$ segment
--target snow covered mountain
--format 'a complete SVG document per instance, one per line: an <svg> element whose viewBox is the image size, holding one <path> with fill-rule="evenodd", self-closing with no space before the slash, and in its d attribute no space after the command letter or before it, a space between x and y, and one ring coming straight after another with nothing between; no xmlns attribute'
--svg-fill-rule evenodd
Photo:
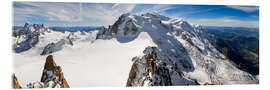
<svg viewBox="0 0 270 90"><path fill-rule="evenodd" d="M141 32L145 32L149 35L156 46L153 53L161 52L154 57L156 58L152 58L154 63L153 65L158 67L151 67L159 70L159 66L162 66L168 69L169 75L171 78L171 85L177 85L196 84L194 83L186 82L186 80L176 78L189 78L187 79L200 84L240 84L255 83L258 81L250 74L245 72L238 69L229 62L223 54L219 52L210 44L208 40L204 38L204 34L199 25L192 25L187 22L180 19L171 19L165 16L160 15L151 13L146 13L148 14L136 15L124 14L118 19L115 24L107 29L101 30L98 34L97 38L108 38L105 36L116 38L120 42L129 42L136 38ZM149 48L146 48L144 52L144 56L138 57L133 58L135 66L140 66L136 71L136 76L131 82L131 86L138 86L143 85L142 83L146 82L147 78L144 76L147 71L147 66L149 66L146 59L152 52L147 52ZM152 77L150 74L150 85L170 85L168 84L154 84L160 81L155 82L159 71L152 71ZM174 72L182 73L184 75L179 74L175 76ZM162 76L158 76L159 80L163 81ZM159 65L160 63L166 63L164 64Z"/></svg>
<svg viewBox="0 0 270 90"><path fill-rule="evenodd" d="M188 85L228 84L243 84L258 83L259 79L252 75L237 68L221 53L213 47L209 41L205 39L206 35L199 25L193 25L181 19L172 18L154 13L148 13L140 15L133 15L128 13L120 16L118 20L112 25L107 27L103 27L99 30L86 32L82 31L72 32L60 32L47 29L42 24L40 29L34 26L40 27L40 25L31 25L27 24L24 29L29 33L14 37L15 45L15 51L14 55L15 63L15 72L22 84L26 83L30 80L36 79L38 77L29 77L32 75L40 75L40 73L30 72L28 71L38 71L42 67L38 66L44 62L42 61L37 61L45 58L45 55L51 54L59 61L55 61L63 67L66 79L69 83L70 87L108 86L155 86ZM80 70L87 70L81 73ZM31 26L32 29L27 29Z"/></svg>
<svg viewBox="0 0 270 90"><path fill-rule="evenodd" d="M50 29L46 26L43 24L33 24L25 23L23 29L17 31L14 37L13 36L14 45L13 43L14 50L16 53L20 53L28 50L32 48L34 48L31 50L38 51L39 54L40 52L40 55L45 55L61 50L64 45L73 45L73 43L81 42L81 41L85 42L89 41L90 43L95 39L95 35L92 35L97 31L91 31L87 32L83 31L71 32L65 31L63 32L59 31L55 31Z"/></svg>
<svg viewBox="0 0 270 90"><path fill-rule="evenodd" d="M48 28L42 24L32 24L34 25L26 23L23 28L23 30L20 30L19 35L18 33L15 37L17 38L15 42L17 43L14 44L15 52L19 53L27 50L33 47L38 43L40 34L44 34L44 32L48 31Z"/></svg>

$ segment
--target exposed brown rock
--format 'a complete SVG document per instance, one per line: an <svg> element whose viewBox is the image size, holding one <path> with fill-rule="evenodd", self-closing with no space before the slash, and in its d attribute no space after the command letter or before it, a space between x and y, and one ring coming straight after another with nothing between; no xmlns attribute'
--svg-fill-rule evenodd
<svg viewBox="0 0 270 90"><path fill-rule="evenodd" d="M66 79L65 78L63 73L61 67L56 65L55 60L54 62L53 57L54 56L50 55L46 58L46 60L43 71L41 78L41 81L33 82L31 82L27 84L27 88L69 88L69 84L68 84ZM18 89L22 88L18 82L17 78L16 77L14 73L12 77L13 81L13 88L17 89L18 87Z"/></svg>
<svg viewBox="0 0 270 90"><path fill-rule="evenodd" d="M61 87L65 88L69 88L69 86L65 78L61 68L59 65L57 68L58 72L57 70L56 75L60 76L59 77L59 81L63 83L59 84L61 85Z"/></svg>
<svg viewBox="0 0 270 90"><path fill-rule="evenodd" d="M136 77L136 73L138 70L136 63L135 62L132 66L131 71L130 69L129 75L126 86L132 86L132 84L130 83L132 83L134 78Z"/></svg>
<svg viewBox="0 0 270 90"><path fill-rule="evenodd" d="M148 54L150 55L147 55L146 62L146 64L147 62L146 67L150 68L151 74L153 75L155 71L155 65L153 61L151 60L152 58L152 54Z"/></svg>
<svg viewBox="0 0 270 90"><path fill-rule="evenodd" d="M18 81L17 77L16 77L14 73L12 76L12 87L15 89L21 89L22 88Z"/></svg>
<svg viewBox="0 0 270 90"><path fill-rule="evenodd" d="M53 59L53 57L54 56L50 55L46 58L46 60L45 64L44 69L50 70L54 69L55 66L56 68L56 65Z"/></svg>
<svg viewBox="0 0 270 90"><path fill-rule="evenodd" d="M45 84L45 87L50 87L54 88L58 85L61 88L69 88L69 85L66 80L62 71L61 67L56 65L55 61L53 60L53 56L51 55L49 55L46 59L45 65L43 71L42 77L41 78L41 82ZM50 84L51 83L53 84Z"/></svg>

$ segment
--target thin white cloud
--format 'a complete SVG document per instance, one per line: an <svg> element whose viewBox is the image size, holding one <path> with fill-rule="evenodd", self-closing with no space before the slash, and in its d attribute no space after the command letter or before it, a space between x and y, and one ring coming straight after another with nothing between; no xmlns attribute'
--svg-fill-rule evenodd
<svg viewBox="0 0 270 90"><path fill-rule="evenodd" d="M126 13L134 11L133 10L136 6L136 4L114 4L82 3L60 3L54 2L50 3L40 2L15 2L15 4L19 4L19 7L15 5L14 10L14 20L17 21L27 21L33 19L41 19L51 21L59 21L76 23L79 22L88 22L92 24L90 25L110 25L114 23L121 14ZM254 27L258 27L258 21L250 21L236 20L229 17L225 18L211 19L187 19L192 23L197 24L201 24L211 26L239 26ZM177 18L185 14L189 14L200 13L218 9L221 9L219 8L209 9L201 11L201 10L194 11L182 13L175 13L167 14L166 11L174 8L178 8L172 5L166 4L158 4L151 7L144 8L136 14L140 14L148 12L154 12L165 15L170 17ZM227 7L248 12L253 12L259 9L257 8L259 7L237 6L227 6Z"/></svg>
<svg viewBox="0 0 270 90"><path fill-rule="evenodd" d="M146 9L145 9L138 13L140 14L149 12L153 12L163 14L165 14L165 11L171 9L175 8L171 5L167 4L156 4L158 5L154 5L153 7Z"/></svg>
<svg viewBox="0 0 270 90"><path fill-rule="evenodd" d="M257 27L255 28L259 27L259 22L257 21L246 21L233 19L229 17L224 17L226 18L222 18L206 19L188 19L186 20L193 24L199 24L207 26L223 26L238 27Z"/></svg>
<svg viewBox="0 0 270 90"><path fill-rule="evenodd" d="M259 8L255 6L240 6L232 5L228 5L227 7L239 10L250 13L251 12L253 12L259 10Z"/></svg>
<svg viewBox="0 0 270 90"><path fill-rule="evenodd" d="M43 19L51 21L58 21L71 22L75 22L88 21L86 20L93 21L98 21L102 23L104 25L108 25L113 23L121 14L131 12L136 5L134 4L115 4L111 6L107 4L95 4L75 3L58 3L54 2L54 3L34 2L15 2L20 4L22 7L14 7L14 20L17 21L25 21L37 18L38 19ZM27 6L28 7L23 7L25 6Z"/></svg>
<svg viewBox="0 0 270 90"><path fill-rule="evenodd" d="M19 2L21 3L23 8L19 7L20 8L14 7L14 19L17 20L27 20L32 19L35 17L30 17L33 16L40 16L35 18L38 18L42 18L50 20L54 20L71 22L75 22L80 20L79 10L79 6L78 4L62 3L51 3L33 2ZM32 7L23 7L24 5L30 6ZM76 8L78 9L75 9Z"/></svg>
<svg viewBox="0 0 270 90"><path fill-rule="evenodd" d="M84 16L86 18L92 19L96 19L100 20L104 22L103 24L106 25L112 24L121 14L128 13L132 11L136 5L134 4L114 4L114 5L110 7L109 5L109 7L100 5L98 4L94 4L96 5L86 5L81 8L83 9L82 16Z"/></svg>

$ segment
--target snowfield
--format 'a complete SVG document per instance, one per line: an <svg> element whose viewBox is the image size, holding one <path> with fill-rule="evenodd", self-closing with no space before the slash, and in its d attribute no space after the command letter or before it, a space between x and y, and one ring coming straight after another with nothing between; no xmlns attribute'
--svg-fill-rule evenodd
<svg viewBox="0 0 270 90"><path fill-rule="evenodd" d="M127 43L119 43L116 39L108 40L97 40L93 43L85 42L78 43L71 46L66 44L61 51L53 53L54 59L57 65L61 66L63 70L65 77L69 83L70 87L104 87L125 86L128 78L128 74L132 65L132 58L136 55L140 55L143 50L148 46L154 46L154 44L150 41L151 39L147 33L141 33L138 38L131 42ZM32 53L32 50L28 50L30 51L23 52L23 55L19 54L14 54L14 67L15 73L18 78L21 85L26 86L30 82L34 82L40 80L43 68L45 61L47 55L43 56L38 55L41 53L36 53L36 55L27 53Z"/></svg>

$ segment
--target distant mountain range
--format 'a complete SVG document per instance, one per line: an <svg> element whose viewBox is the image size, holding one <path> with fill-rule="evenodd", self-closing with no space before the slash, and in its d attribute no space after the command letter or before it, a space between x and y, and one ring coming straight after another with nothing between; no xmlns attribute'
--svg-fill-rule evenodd
<svg viewBox="0 0 270 90"><path fill-rule="evenodd" d="M85 31L98 30L102 27L100 26L72 26L68 27L60 26L51 26L47 28L57 31L68 31L72 32L81 31ZM13 30L19 30L23 29L23 26L13 26Z"/></svg>
<svg viewBox="0 0 270 90"><path fill-rule="evenodd" d="M96 30L100 30L102 26L69 26L71 27L63 26L49 26L51 27L47 27L49 28L56 31L87 31ZM212 26L202 26L201 25L202 29L214 30L223 31L230 32L228 31L233 31L235 32L240 30L240 32L243 30L251 31L252 33L252 31L258 33L259 33L259 29L258 28L254 28L240 27L228 27ZM13 26L13 30L23 29L22 28L24 27L22 26Z"/></svg>

